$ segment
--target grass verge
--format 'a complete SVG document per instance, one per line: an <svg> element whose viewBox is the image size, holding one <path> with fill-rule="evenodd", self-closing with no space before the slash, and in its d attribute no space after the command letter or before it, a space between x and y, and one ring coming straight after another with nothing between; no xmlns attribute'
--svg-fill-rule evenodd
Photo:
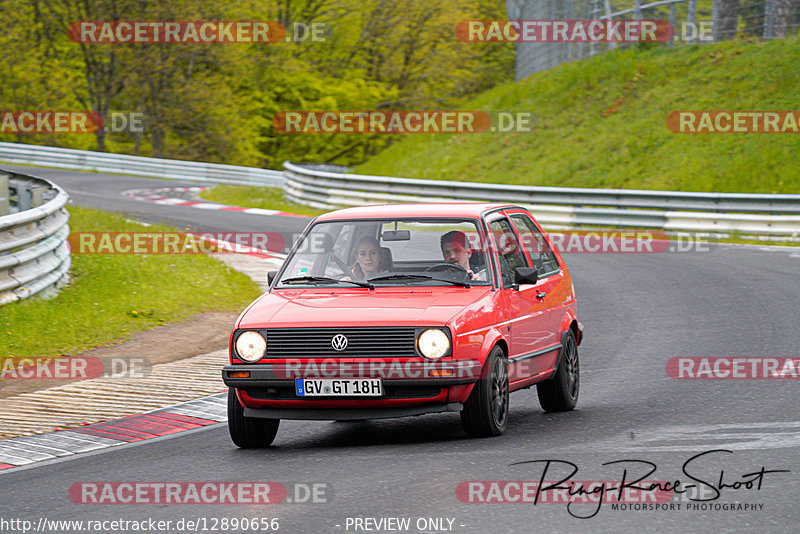
<svg viewBox="0 0 800 534"><path fill-rule="evenodd" d="M800 193L800 174L796 170L800 141L799 134L708 134L672 133L666 121L672 111L794 111L800 108L800 41L796 37L766 42L743 40L669 48L662 46L619 50L531 75L523 81L497 86L461 107L466 110L532 112L532 133L492 133L452 135L409 135L354 170L359 174L549 186L761 193Z"/></svg>
<svg viewBox="0 0 800 534"><path fill-rule="evenodd" d="M72 254L71 284L50 300L32 299L0 307L0 353L8 357L48 357L74 354L90 348L125 341L132 333L163 324L179 322L196 314L211 311L239 311L261 292L250 278L207 256L183 254L157 255L82 255ZM174 231L171 227L158 225L147 226L127 221L123 215L69 206L71 232L124 231L155 232Z"/></svg>

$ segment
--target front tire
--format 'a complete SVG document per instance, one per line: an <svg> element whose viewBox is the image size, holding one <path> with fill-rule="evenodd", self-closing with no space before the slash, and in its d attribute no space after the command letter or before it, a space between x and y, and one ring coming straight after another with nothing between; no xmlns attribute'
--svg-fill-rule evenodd
<svg viewBox="0 0 800 534"><path fill-rule="evenodd" d="M279 419L271 419L249 418L244 416L244 410L236 395L234 388L229 388L227 401L228 423L229 433L234 444L241 448L259 448L269 446L275 440L280 421Z"/></svg>
<svg viewBox="0 0 800 534"><path fill-rule="evenodd" d="M547 412L561 412L573 410L577 404L580 383L578 351L574 333L570 329L565 338L562 348L562 356L557 371L551 379L537 384L537 391L541 407Z"/></svg>
<svg viewBox="0 0 800 534"><path fill-rule="evenodd" d="M478 438L500 436L505 430L507 425L509 408L509 388L508 363L501 348L497 345L492 351L487 359L486 364L488 371L475 385L461 412L462 427L469 436Z"/></svg>

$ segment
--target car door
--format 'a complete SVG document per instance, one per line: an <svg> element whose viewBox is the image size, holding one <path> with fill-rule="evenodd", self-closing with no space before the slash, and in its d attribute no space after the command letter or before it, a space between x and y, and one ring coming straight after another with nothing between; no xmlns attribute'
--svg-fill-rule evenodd
<svg viewBox="0 0 800 534"><path fill-rule="evenodd" d="M521 246L519 238L509 219L502 212L487 220L492 237L500 274L498 282L507 308L507 323L509 335L509 374L511 383L522 381L541 372L536 357L553 349L557 335L553 333L547 315L547 301L541 296L540 284L527 284L516 287L515 282L515 267L533 267Z"/></svg>
<svg viewBox="0 0 800 534"><path fill-rule="evenodd" d="M526 251L533 266L537 268L539 279L537 286L540 294L545 294L543 301L547 306L547 322L549 330L553 335L552 343L561 343L559 335L563 314L562 309L571 298L572 290L568 279L549 242L535 221L523 209L508 213L511 220L517 230Z"/></svg>

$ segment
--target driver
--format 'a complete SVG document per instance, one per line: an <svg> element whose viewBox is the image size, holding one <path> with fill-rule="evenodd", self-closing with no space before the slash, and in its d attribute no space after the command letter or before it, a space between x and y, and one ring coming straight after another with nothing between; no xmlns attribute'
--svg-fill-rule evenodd
<svg viewBox="0 0 800 534"><path fill-rule="evenodd" d="M443 258L446 263L457 265L464 269L472 281L486 281L486 273L485 269L475 273L471 270L470 261L473 252L469 245L464 232L455 230L446 233L441 237L440 242Z"/></svg>

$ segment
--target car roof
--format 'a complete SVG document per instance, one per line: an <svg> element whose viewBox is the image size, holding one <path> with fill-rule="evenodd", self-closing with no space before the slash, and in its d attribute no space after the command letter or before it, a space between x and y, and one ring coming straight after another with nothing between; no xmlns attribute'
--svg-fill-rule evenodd
<svg viewBox="0 0 800 534"><path fill-rule="evenodd" d="M483 213L502 208L518 208L518 206L500 203L460 202L451 203L427 203L405 204L385 204L346 208L327 213L318 217L317 221L323 221L349 219L368 219L394 217L402 218L407 217L415 217L426 218L430 217L479 218Z"/></svg>

